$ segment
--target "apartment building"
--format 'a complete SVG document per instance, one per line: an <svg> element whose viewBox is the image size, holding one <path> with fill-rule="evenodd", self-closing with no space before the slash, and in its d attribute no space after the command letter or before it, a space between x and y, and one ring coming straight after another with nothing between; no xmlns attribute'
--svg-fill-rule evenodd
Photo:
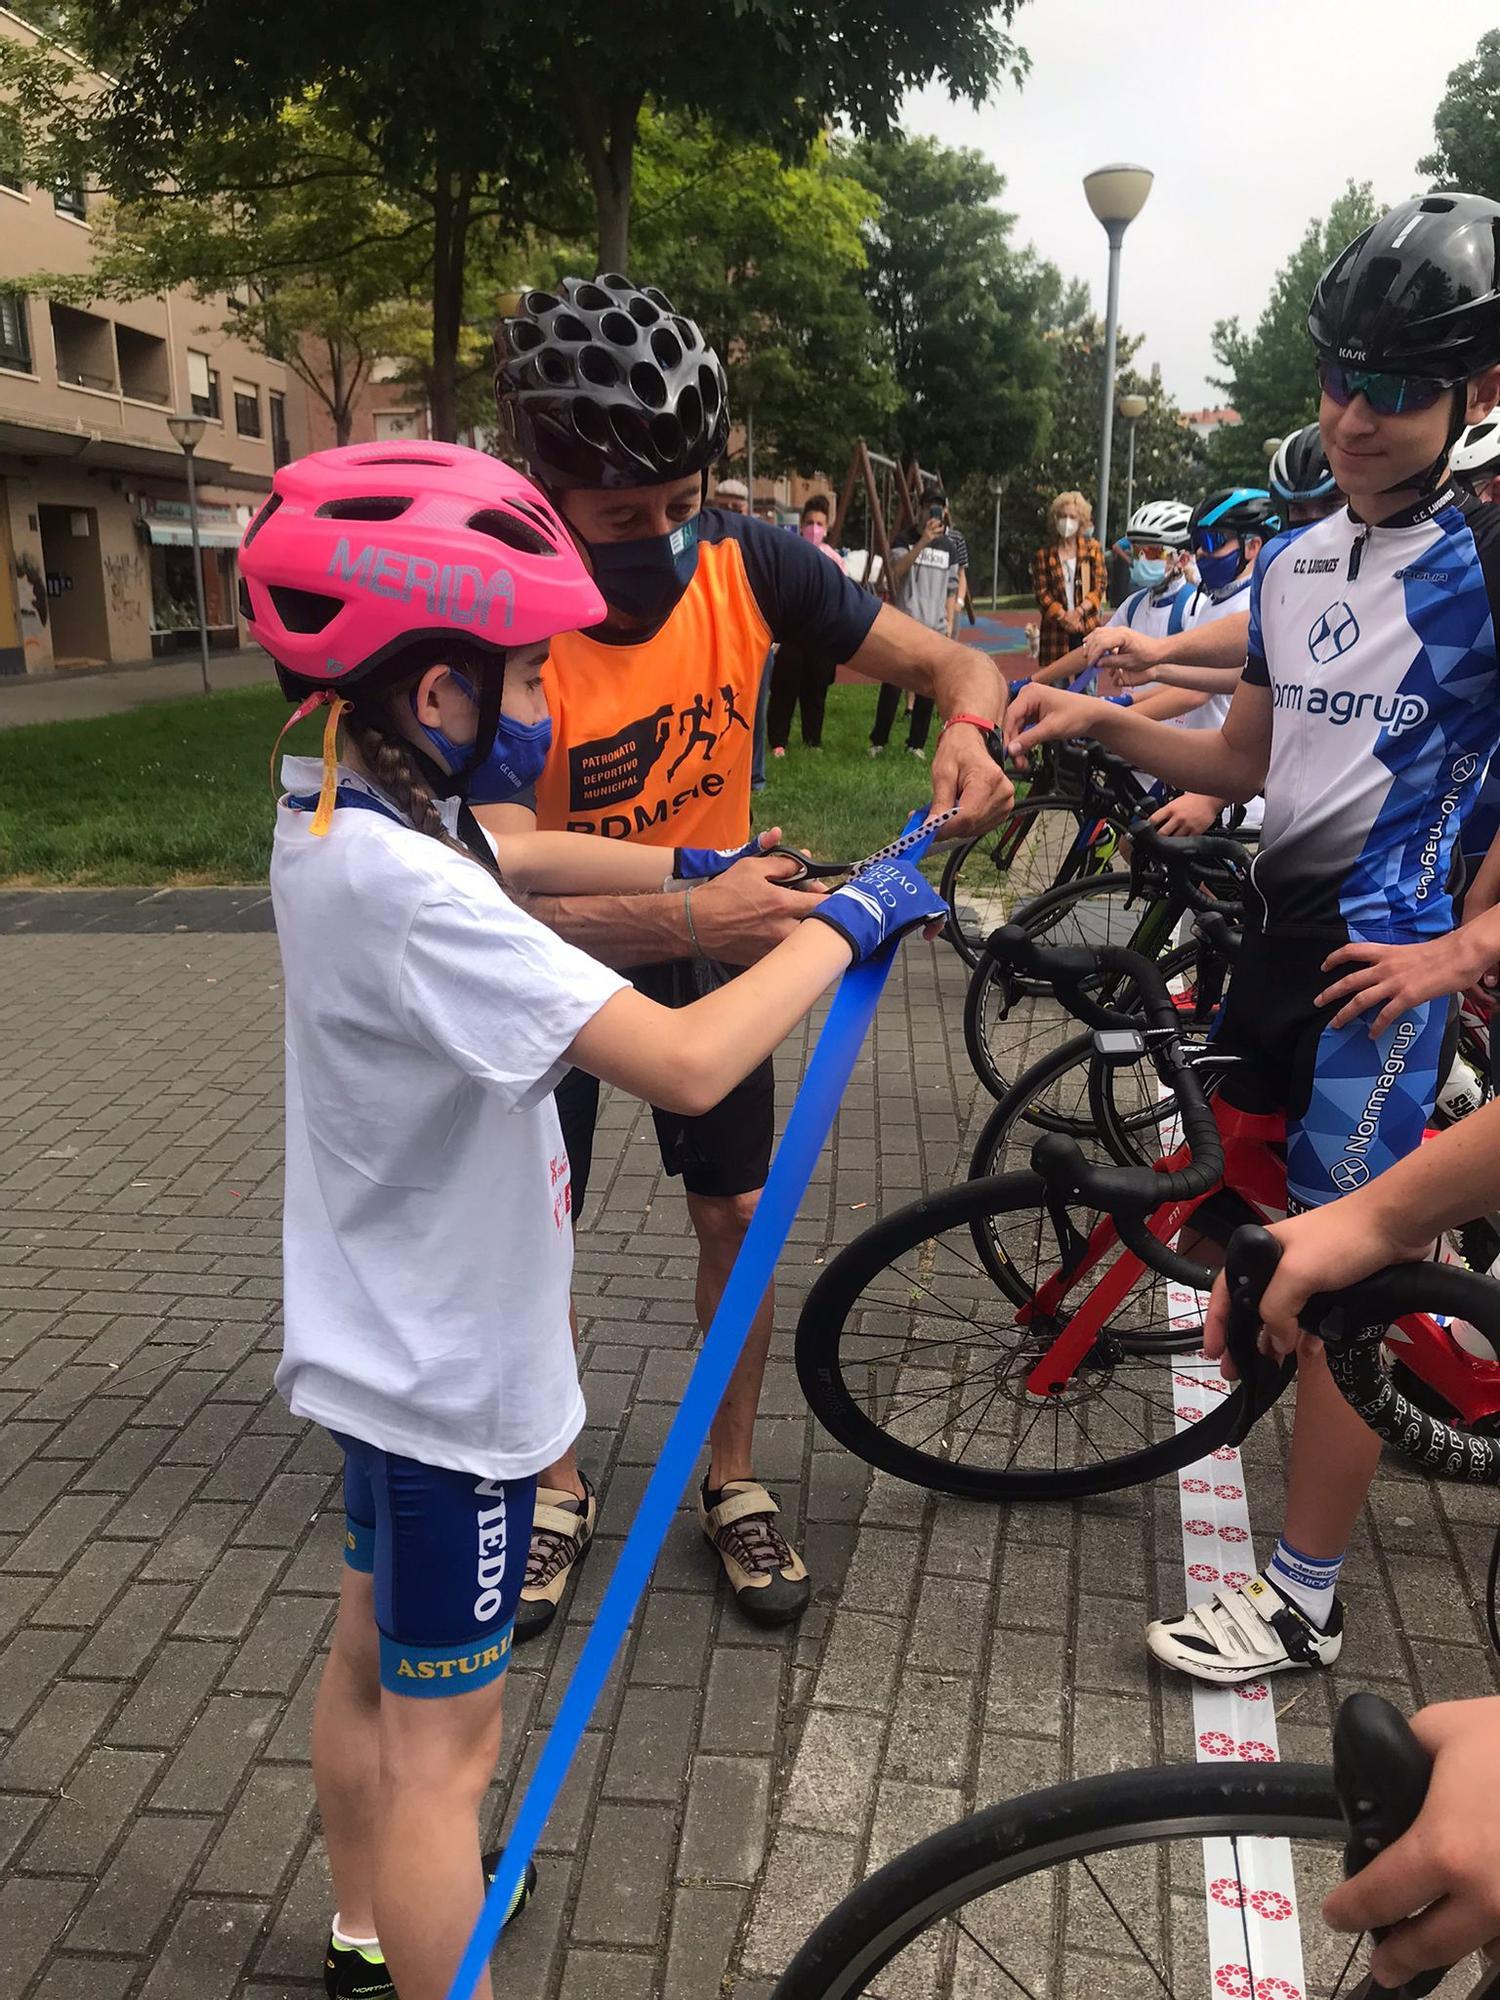
<svg viewBox="0 0 1500 2000"><path fill-rule="evenodd" d="M0 675L143 658L198 643L184 456L167 428L168 414L191 409L206 420L196 459L205 601L213 644L240 645L234 550L259 496L268 490L274 468L305 446L302 396L290 394L286 368L221 330L234 311L232 299L197 300L188 293L77 308L15 284L28 272L81 272L90 266L90 194L77 187L43 188L8 177L0 160ZM39 39L29 25L0 8L0 35L26 42Z"/></svg>

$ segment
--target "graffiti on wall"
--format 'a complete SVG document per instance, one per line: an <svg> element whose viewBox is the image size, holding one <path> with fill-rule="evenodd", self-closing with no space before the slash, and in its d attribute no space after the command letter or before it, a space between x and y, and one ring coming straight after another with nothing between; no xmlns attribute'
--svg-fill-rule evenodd
<svg viewBox="0 0 1500 2000"><path fill-rule="evenodd" d="M45 579L39 567L31 557L23 555L15 558L14 571L18 584L18 607L22 649L27 655L40 654L45 650L44 634L48 621L48 612Z"/></svg>
<svg viewBox="0 0 1500 2000"><path fill-rule="evenodd" d="M141 593L145 582L144 568L138 553L126 552L103 556L102 563L108 595L109 613L113 618L126 618L139 613Z"/></svg>

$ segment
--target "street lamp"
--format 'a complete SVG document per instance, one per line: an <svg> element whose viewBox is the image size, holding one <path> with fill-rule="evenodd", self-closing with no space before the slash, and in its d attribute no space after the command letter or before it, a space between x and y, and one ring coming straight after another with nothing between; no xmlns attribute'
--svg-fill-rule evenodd
<svg viewBox="0 0 1500 2000"><path fill-rule="evenodd" d="M192 552L198 622L202 684L204 694L210 693L207 623L202 571L202 556L196 490L194 454L206 427L205 419L191 412L167 417L168 428L185 455Z"/></svg>
<svg viewBox="0 0 1500 2000"><path fill-rule="evenodd" d="M1144 206L1154 178L1151 171L1135 165L1113 163L1086 175L1083 184L1088 205L1106 230L1109 244L1104 380L1103 387L1099 487L1095 531L1102 545L1108 541L1108 498L1112 451L1120 254L1125 230Z"/></svg>
<svg viewBox="0 0 1500 2000"><path fill-rule="evenodd" d="M995 501L994 518L994 534L992 568L992 612L998 609L998 560L1000 531L1001 499L1003 491L1003 480L997 476L990 479L989 489Z"/></svg>
<svg viewBox="0 0 1500 2000"><path fill-rule="evenodd" d="M1147 412L1148 398L1138 394L1127 394L1121 398L1118 406L1120 413L1128 422L1128 449L1126 514L1127 526L1133 514L1133 493L1136 429L1139 419Z"/></svg>
<svg viewBox="0 0 1500 2000"><path fill-rule="evenodd" d="M1273 460L1283 441L1280 437L1267 437L1262 440L1262 450L1268 462Z"/></svg>

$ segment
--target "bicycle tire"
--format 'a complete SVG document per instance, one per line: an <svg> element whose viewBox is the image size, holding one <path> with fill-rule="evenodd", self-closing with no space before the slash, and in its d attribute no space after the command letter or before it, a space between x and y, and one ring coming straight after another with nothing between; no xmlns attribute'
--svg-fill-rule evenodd
<svg viewBox="0 0 1500 2000"><path fill-rule="evenodd" d="M1072 1499L1146 1483L1205 1456L1241 1433L1245 1391L1237 1384L1194 1424L1153 1438L1150 1430L1172 1414L1170 1354L1197 1341L1190 1330L1176 1329L1166 1346L1165 1335L1129 1323L1128 1298L1062 1396L1039 1397L1026 1390L1022 1363L1052 1343L1051 1323L1017 1328L1015 1288L1002 1291L973 1250L972 1231L985 1217L1001 1211L1047 1218L1043 1183L1031 1172L961 1183L884 1217L836 1255L815 1280L799 1316L794 1349L799 1382L816 1419L837 1442L875 1468L927 1489L988 1501ZM943 1304L930 1284L940 1248L951 1256L944 1281L977 1295L981 1319ZM891 1362L889 1323L892 1317L916 1322L914 1357ZM1049 1408L1052 1412L1052 1464L1017 1465L1029 1445L1033 1459L1046 1453L1047 1431L1031 1443ZM1121 1437L1127 1445L1109 1456L1080 1420L1079 1408L1097 1415L1106 1445ZM957 1456L926 1449L945 1427L965 1432ZM979 1464L963 1456L980 1442L1004 1464ZM936 1425L912 1442L892 1428L902 1422L920 1431L935 1417ZM934 1319L943 1338L925 1337L920 1322ZM948 1339L946 1321L975 1332ZM1148 1302L1163 1282L1149 1273ZM986 1356L986 1363L971 1371L969 1353ZM883 1274L892 1290L887 1297L877 1287ZM1062 1464L1065 1446L1080 1462ZM924 1246L933 1251L922 1274ZM1094 1456L1079 1453L1080 1437Z"/></svg>
<svg viewBox="0 0 1500 2000"><path fill-rule="evenodd" d="M1204 1765L1160 1767L1085 1778L986 1808L910 1847L858 1885L816 1926L773 1989L772 2000L857 2000L886 1967L923 1933L997 1890L1068 1863L1086 1864L1111 1852L1176 1841L1281 1838L1341 1847L1348 1834L1330 1769L1315 1765L1279 1764L1246 1768ZM1008 1973L996 1993L1035 1990ZM1157 1992L1176 1990L1163 1980Z"/></svg>
<svg viewBox="0 0 1500 2000"><path fill-rule="evenodd" d="M1155 915L1160 906L1147 906L1132 914L1128 930L1123 923L1117 936L1112 916L1102 913L1115 906L1126 912L1133 887L1128 872L1112 871L1052 887L1016 912L1015 921L1032 936L1056 944L1125 943L1162 962L1167 977L1177 977L1196 961L1195 945L1170 946L1175 923L1168 914ZM1008 1091L1019 1073L991 1024L1008 1021L1022 1002L1051 999L1051 987L1017 977L986 952L971 976L965 996L963 1024L966 1049L977 1077L997 1100ZM1029 1017L1017 1034L1030 1034Z"/></svg>
<svg viewBox="0 0 1500 2000"><path fill-rule="evenodd" d="M971 969L982 959L985 939L995 928L1010 920L1018 903L1029 901L1055 881L1070 880L1094 849L1090 845L1082 860L1075 859L1076 842L1070 844L1056 870L1049 870L1044 855L1039 863L1042 880L1030 879L1021 864L1037 837L1044 834L1047 814L1066 813L1078 820L1077 801L1050 795L1020 801L1009 821L954 848L945 861L938 889L948 909L943 935ZM1002 904L997 904L994 892L988 890L976 899L965 898L962 887L965 868L987 852L998 882L1006 886ZM1007 860L995 859L1018 824L1023 827Z"/></svg>
<svg viewBox="0 0 1500 2000"><path fill-rule="evenodd" d="M990 1111L970 1156L968 1179L988 1178L1030 1163L1029 1159L1007 1158L1007 1149L1027 1146L1044 1132L1059 1132L1082 1141L1097 1140L1103 1148L1100 1158L1119 1165L1152 1165L1161 1149L1150 1142L1176 1115L1169 1099L1128 1114L1118 1111L1112 1090L1105 1099L1106 1117L1100 1118L1089 1090L1086 1066L1094 1054L1093 1034L1083 1033L1045 1054L1020 1075ZM1079 1071L1081 1082L1069 1087L1070 1072Z"/></svg>

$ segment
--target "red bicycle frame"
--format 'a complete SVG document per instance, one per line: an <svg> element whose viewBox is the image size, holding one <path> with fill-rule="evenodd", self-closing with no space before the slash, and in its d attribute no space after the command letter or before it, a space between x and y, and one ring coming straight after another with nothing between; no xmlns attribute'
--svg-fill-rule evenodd
<svg viewBox="0 0 1500 2000"><path fill-rule="evenodd" d="M1149 1267L1121 1241L1113 1219L1106 1213L1098 1218L1078 1260L1055 1270L1016 1313L1017 1325L1028 1325L1037 1315L1053 1316L1083 1281L1100 1272L1051 1344L1037 1359L1027 1377L1027 1390L1038 1397L1058 1394L1069 1384L1110 1318ZM1249 1114L1219 1100L1212 1105L1224 1152L1224 1172L1216 1188L1198 1198L1166 1204L1149 1216L1149 1233L1165 1245L1172 1244L1202 1205L1222 1189L1230 1189L1268 1219L1286 1213L1285 1126L1283 1114ZM1425 1313L1400 1318L1388 1335L1410 1372L1441 1396L1467 1424L1500 1414L1500 1363L1485 1361L1462 1348L1448 1327ZM1155 1162L1156 1172L1170 1172L1190 1163L1185 1147Z"/></svg>

